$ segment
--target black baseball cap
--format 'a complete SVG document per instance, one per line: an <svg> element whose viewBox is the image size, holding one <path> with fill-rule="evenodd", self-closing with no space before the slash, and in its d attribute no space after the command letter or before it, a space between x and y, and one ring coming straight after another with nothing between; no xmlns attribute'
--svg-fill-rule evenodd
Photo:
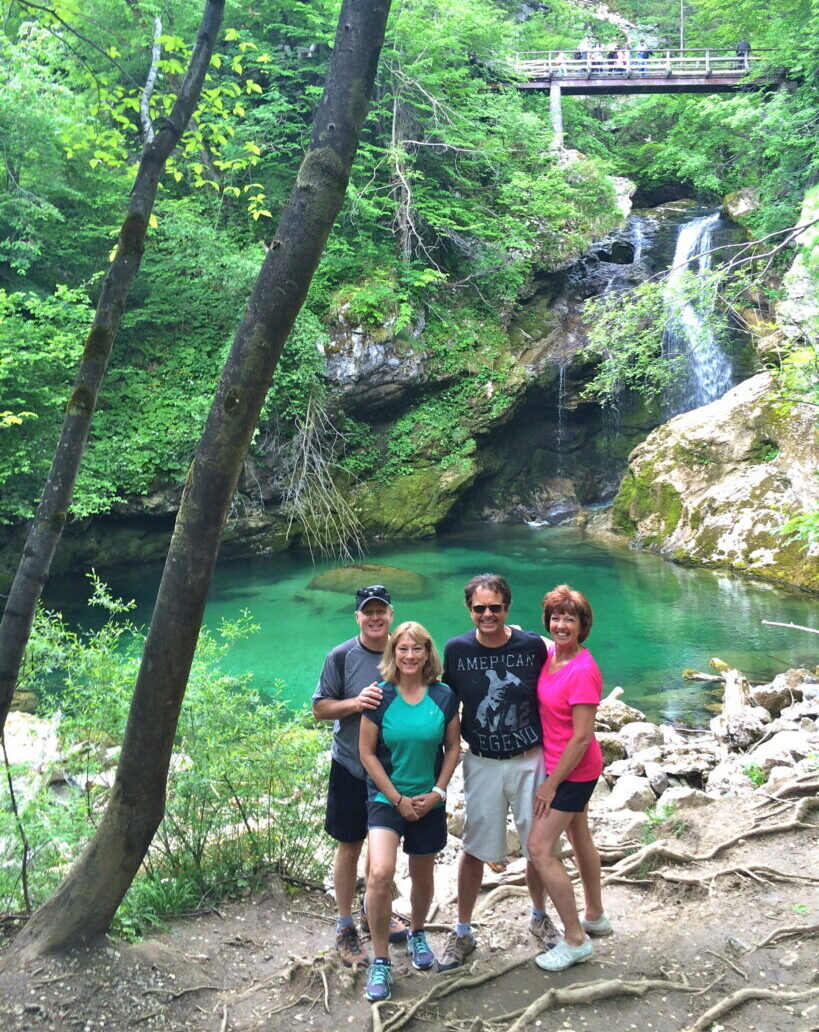
<svg viewBox="0 0 819 1032"><path fill-rule="evenodd" d="M373 585L360 588L356 593L355 612L360 611L363 606L368 602L372 600L380 601L387 605L391 605L391 597L389 592L385 586L381 585Z"/></svg>

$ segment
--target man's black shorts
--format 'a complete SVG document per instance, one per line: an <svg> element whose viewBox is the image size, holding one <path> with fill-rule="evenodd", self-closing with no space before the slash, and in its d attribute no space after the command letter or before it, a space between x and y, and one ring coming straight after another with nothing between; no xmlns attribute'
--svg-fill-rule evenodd
<svg viewBox="0 0 819 1032"><path fill-rule="evenodd" d="M443 804L437 806L417 821L410 821L403 818L396 808L390 804L375 800L371 800L368 805L369 815L368 825L370 829L379 828L393 831L403 842L404 854L418 856L428 856L437 854L445 847L447 838L446 812Z"/></svg>
<svg viewBox="0 0 819 1032"><path fill-rule="evenodd" d="M365 841L367 834L367 796L366 781L351 774L344 766L333 759L330 768L325 822L324 827L326 832L337 841L347 843L355 843Z"/></svg>

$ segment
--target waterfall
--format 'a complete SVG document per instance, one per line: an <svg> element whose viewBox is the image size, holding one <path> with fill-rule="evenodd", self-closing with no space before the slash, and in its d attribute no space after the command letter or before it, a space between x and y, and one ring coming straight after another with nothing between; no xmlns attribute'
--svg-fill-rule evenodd
<svg viewBox="0 0 819 1032"><path fill-rule="evenodd" d="M566 388L566 372L569 362L561 361L559 366L558 377L557 416L556 449L557 453L556 472L558 477L563 476L564 470L563 454L566 434L566 414L565 410Z"/></svg>
<svg viewBox="0 0 819 1032"><path fill-rule="evenodd" d="M687 365L673 388L668 393L666 399L667 414L672 415L705 405L721 397L732 384L732 370L730 361L713 332L692 302L682 298L684 277L688 271L705 272L712 266L712 255L701 253L712 249L714 234L720 220L720 213L716 212L680 226L670 274L667 279L665 294L669 308L677 315L668 321L663 340L663 354L670 357L684 354Z"/></svg>

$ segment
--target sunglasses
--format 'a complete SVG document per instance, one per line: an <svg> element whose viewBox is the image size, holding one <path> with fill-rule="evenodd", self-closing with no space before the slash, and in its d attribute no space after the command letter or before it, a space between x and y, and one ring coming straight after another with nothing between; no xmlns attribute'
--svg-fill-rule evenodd
<svg viewBox="0 0 819 1032"><path fill-rule="evenodd" d="M506 607L502 604L476 604L471 607L473 612L481 616L487 609L493 614L498 614L504 610Z"/></svg>

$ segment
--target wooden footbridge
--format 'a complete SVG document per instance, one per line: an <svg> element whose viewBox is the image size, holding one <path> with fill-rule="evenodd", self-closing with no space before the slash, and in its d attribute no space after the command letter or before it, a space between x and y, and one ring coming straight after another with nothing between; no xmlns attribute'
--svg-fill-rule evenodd
<svg viewBox="0 0 819 1032"><path fill-rule="evenodd" d="M743 89L763 88L780 80L770 72L775 55L768 50L740 56L736 53L706 49L664 50L651 51L623 50L609 52L594 50L582 53L565 51L519 52L509 60L518 88L528 90L549 90L554 146L562 146L561 95L689 93L723 93Z"/></svg>

